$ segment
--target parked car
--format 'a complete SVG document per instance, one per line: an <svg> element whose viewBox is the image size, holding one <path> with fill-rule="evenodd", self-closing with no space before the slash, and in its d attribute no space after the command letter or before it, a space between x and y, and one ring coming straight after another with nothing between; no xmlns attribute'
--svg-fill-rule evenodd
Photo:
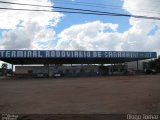
<svg viewBox="0 0 160 120"><path fill-rule="evenodd" d="M146 69L143 71L147 74L156 74L156 70L154 69Z"/></svg>
<svg viewBox="0 0 160 120"><path fill-rule="evenodd" d="M54 73L53 76L54 77L62 77L64 75L60 72L56 72L58 73Z"/></svg>
<svg viewBox="0 0 160 120"><path fill-rule="evenodd" d="M37 73L32 76L36 77L40 77L38 78L43 77L48 77L48 74L46 73Z"/></svg>

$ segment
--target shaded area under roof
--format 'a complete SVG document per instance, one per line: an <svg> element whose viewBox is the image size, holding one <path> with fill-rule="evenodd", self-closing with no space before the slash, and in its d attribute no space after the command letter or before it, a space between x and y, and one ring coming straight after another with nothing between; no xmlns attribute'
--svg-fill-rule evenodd
<svg viewBox="0 0 160 120"><path fill-rule="evenodd" d="M4 59L0 59L1 60L8 63L17 65L19 64L23 65L28 64L106 64L121 63L127 62L141 60L145 60L141 58L137 59L129 58L89 58L91 59L85 58L2 58Z"/></svg>
<svg viewBox="0 0 160 120"><path fill-rule="evenodd" d="M0 50L0 60L11 64L18 65L38 64L106 64L121 63L133 61L149 59L158 57L156 52L137 52L119 51L57 51L53 50L51 51L45 50L47 51L37 50L38 51L32 50Z"/></svg>

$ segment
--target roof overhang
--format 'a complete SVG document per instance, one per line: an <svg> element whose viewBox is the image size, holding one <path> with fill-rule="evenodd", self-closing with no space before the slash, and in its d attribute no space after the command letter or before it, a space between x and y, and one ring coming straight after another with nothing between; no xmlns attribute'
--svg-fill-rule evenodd
<svg viewBox="0 0 160 120"><path fill-rule="evenodd" d="M22 65L29 64L106 64L121 63L139 60L151 59L152 58L157 58L157 53L155 52L140 52L122 51L64 51L46 50L0 50L0 60L8 63L17 65L24 64Z"/></svg>

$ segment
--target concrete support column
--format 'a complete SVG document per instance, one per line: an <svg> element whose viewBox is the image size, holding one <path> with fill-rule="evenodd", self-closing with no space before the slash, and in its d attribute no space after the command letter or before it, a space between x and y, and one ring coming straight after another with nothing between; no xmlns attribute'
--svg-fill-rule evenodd
<svg viewBox="0 0 160 120"><path fill-rule="evenodd" d="M137 71L139 71L139 63L137 59Z"/></svg>
<svg viewBox="0 0 160 120"><path fill-rule="evenodd" d="M113 65L111 63L111 69L110 70L112 76L113 74Z"/></svg>
<svg viewBox="0 0 160 120"><path fill-rule="evenodd" d="M14 68L13 64L11 64L12 74L13 77L13 72L14 74L13 69Z"/></svg>
<svg viewBox="0 0 160 120"><path fill-rule="evenodd" d="M48 70L48 77L50 77L50 66L51 65L47 64Z"/></svg>

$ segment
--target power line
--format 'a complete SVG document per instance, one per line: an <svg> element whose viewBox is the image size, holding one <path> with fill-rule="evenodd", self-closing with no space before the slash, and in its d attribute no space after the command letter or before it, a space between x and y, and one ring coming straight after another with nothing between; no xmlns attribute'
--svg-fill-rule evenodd
<svg viewBox="0 0 160 120"><path fill-rule="evenodd" d="M121 5L117 5L105 4L107 3L103 4L92 2L83 2L75 1L61 0L49 0L48 2L52 2L53 1L54 3L58 3L67 4L73 5L76 6L74 5L80 6L95 7L100 8L115 9L122 9L122 6ZM157 12L157 11L149 9L141 9L139 10L127 7L127 9L134 11L140 12L153 13ZM143 3L152 2L156 4L153 6L159 6L160 4L157 3L160 3L160 0L145 0L145 2ZM44 3L42 2L48 3L46 2L48 1L34 0L29 0L32 1L38 2L40 3ZM22 0L17 0L20 1ZM136 0L138 1L140 0ZM158 12L160 12L159 10Z"/></svg>
<svg viewBox="0 0 160 120"><path fill-rule="evenodd" d="M91 3L83 2L76 2L62 1L54 1L54 3L59 3L68 4L75 5L79 5L88 6L101 8L99 7L103 8L110 7L116 8L114 7L122 7L120 6L107 5L101 4L96 4L96 5L92 3L91 5Z"/></svg>
<svg viewBox="0 0 160 120"><path fill-rule="evenodd" d="M54 7L52 6L48 6L40 5L28 4L23 3L11 2L0 1L0 3L10 4L21 5L33 6L38 7Z"/></svg>
<svg viewBox="0 0 160 120"><path fill-rule="evenodd" d="M110 7L110 9L121 9L122 6L118 5L113 5L107 4L108 5L104 4L96 3L94 5L92 1L92 3L90 2L83 2L73 1L75 2L71 1L63 0L57 0L59 1L54 0L54 4L55 3L61 3L65 4L78 5L88 6L102 8L106 8ZM151 11L151 13L156 12L156 11L151 10L149 11L149 8L148 10L146 9L137 10L130 8L126 8L132 10L133 11L144 12L150 12ZM158 0L152 0L152 2L155 2L157 7L157 5L160 5L156 3L159 3L160 3L160 1ZM33 0L33 1L38 2L40 3L41 1L41 3L44 2L44 1L37 0ZM150 2L150 0L146 0L145 2ZM49 0L52 1L53 1L53 0ZM49 6L52 7L54 6ZM138 1L140 0L136 0Z"/></svg>
<svg viewBox="0 0 160 120"><path fill-rule="evenodd" d="M0 3L12 4L21 5L34 6L38 7L42 7L46 8L45 7L52 8L63 9L67 9L78 10L80 9L68 8L61 7L47 6L41 5L27 4L14 2L10 2L0 1ZM147 11L143 9L141 11L139 10L135 10L130 8L126 8L132 11L142 12L151 13L155 13L158 11L152 11L154 10ZM109 5L97 4L99 5L108 6L106 7L111 7L111 9L120 9L121 6L117 6ZM86 2L77 2L80 3L85 3L90 4L92 3ZM87 11L92 11L90 10L84 10ZM82 8L81 11L83 11ZM100 11L99 11L97 12L102 12ZM61 2L60 0L59 2ZM159 14L158 12L157 14Z"/></svg>
<svg viewBox="0 0 160 120"><path fill-rule="evenodd" d="M122 6L107 5L99 4L93 5L95 4L87 4L89 3L85 4L80 4L81 2L77 4L77 2L73 3L73 2L66 1L68 2L58 1L54 1L54 3L71 4L69 5L78 5L79 6L80 5L94 7L101 8L114 9L114 10L117 9L121 10L122 8L121 9ZM128 8L128 6L126 9L137 12L146 13L155 13L160 14L160 11L151 10L147 9L144 9L136 10L132 8ZM81 3L85 3L87 2L83 2ZM157 6L159 5L157 4L156 4Z"/></svg>
<svg viewBox="0 0 160 120"><path fill-rule="evenodd" d="M83 12L69 11L64 11L60 10L54 11L47 10L43 10L29 9L22 9L8 8L0 8L0 9L7 10L17 10L30 11L34 11L49 12L57 12L70 13L85 14L96 15L100 15L107 16L105 15L110 16L116 16L129 17L142 18L147 19L151 19L160 20L160 18L159 17L155 17L141 16L133 15L123 14L111 13L107 12L105 13L101 13L87 12Z"/></svg>
<svg viewBox="0 0 160 120"><path fill-rule="evenodd" d="M63 9L76 10L85 11L92 12L96 12L105 13L101 11L99 11L88 10L84 9L86 10L82 9L69 8L61 7L47 6L41 5L27 4L14 2L10 2L0 1L0 3L11 4L21 5L34 6L39 7L50 8ZM119 6L105 5L107 6L114 7L110 9L121 9L117 7L121 7ZM141 10L143 12L151 13L155 13L156 11L149 12L144 10L143 11ZM139 10L134 10L129 8L130 10L139 12ZM78 2L81 3L86 3L84 2ZM102 4L101 4L99 5L104 5ZM158 12L157 14L159 14ZM89 3L88 2L88 4L89 4Z"/></svg>
<svg viewBox="0 0 160 120"><path fill-rule="evenodd" d="M88 5L93 5L93 2L91 3L91 2L78 2L78 1L74 1L75 2L67 1L67 0L60 0L60 1L58 0L58 1L57 0L54 0L54 2L67 2L67 3L73 3L74 4L74 3L78 3L78 4L86 4L87 5L88 4ZM100 4L100 3L95 3L96 5L98 5L98 6L107 6L103 4ZM152 2L155 2L155 3L160 3L160 1L159 0L152 0ZM150 2L151 0L145 0L145 2ZM115 7L122 7L119 5ZM113 5L109 5L109 6L113 6ZM137 0L138 2L139 0ZM52 0L51 0L52 1ZM136 0L135 0L136 1ZM108 6L108 5L107 5Z"/></svg>
<svg viewBox="0 0 160 120"><path fill-rule="evenodd" d="M11 2L8 2L0 1L0 3L14 4L19 5L24 5L31 6L42 7L46 7L44 8L48 7L60 9L69 10L74 10L78 11L89 12L102 13L107 14L105 13L109 14L107 13L112 14L116 14L114 13L105 12L99 11L89 10L83 9L69 8L65 7L61 7L47 6L39 5L27 4L21 3L17 3L13 2L15 3ZM42 11L44 10L39 10ZM46 10L45 9L45 11L46 11Z"/></svg>
<svg viewBox="0 0 160 120"><path fill-rule="evenodd" d="M160 18L158 17L141 16L135 15L123 14L119 13L105 12L101 11L97 11L82 9L69 8L61 7L46 6L40 5L26 4L20 3L16 3L8 2L0 1L2 3L12 4L21 5L35 6L44 7L50 7L55 8L62 9L64 10L55 11L45 10L41 10L27 9L23 9L7 8L3 8L1 7L0 9L11 10L17 10L32 11L37 11L52 12L57 12L72 13L86 14L99 15L103 15L118 16L133 17L139 18L152 19L160 20ZM73 10L71 11L63 11L65 10Z"/></svg>
<svg viewBox="0 0 160 120"><path fill-rule="evenodd" d="M121 9L122 6L118 5L111 5L109 4L105 5L107 4L102 4L96 3L94 4L90 2L81 2L75 1L73 2L64 0L58 1L55 0L54 3L61 3L66 4L79 5L89 6L93 7L106 8L110 7L112 9ZM141 11L139 10L134 10L131 8L126 8L134 11ZM141 12L149 12L145 9L141 9L144 10ZM154 2L158 2L159 1L154 1ZM151 1L153 2L153 0ZM159 2L160 4L160 1Z"/></svg>

